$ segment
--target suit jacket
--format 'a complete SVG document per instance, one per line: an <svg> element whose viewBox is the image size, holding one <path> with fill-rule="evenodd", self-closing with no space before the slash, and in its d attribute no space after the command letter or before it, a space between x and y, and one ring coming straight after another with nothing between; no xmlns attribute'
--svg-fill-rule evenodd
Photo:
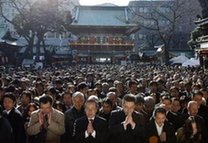
<svg viewBox="0 0 208 143"><path fill-rule="evenodd" d="M194 118L197 125L198 133L196 135L195 134L193 138L191 138L192 134L192 129L189 119L187 119L183 128L184 130L184 140L179 143L194 143L192 142L197 141L203 143L207 143L208 141L208 137L207 139L208 134L206 128L204 119L200 116L198 115L197 114Z"/></svg>
<svg viewBox="0 0 208 143"><path fill-rule="evenodd" d="M4 110L3 115L3 116L8 120L11 125L13 131L14 139L15 143L25 143L26 141L26 139L24 127L24 121L22 115L17 109L13 108L8 115Z"/></svg>
<svg viewBox="0 0 208 143"><path fill-rule="evenodd" d="M13 133L12 132L12 128L8 120L3 117L0 117L0 143L14 143Z"/></svg>
<svg viewBox="0 0 208 143"><path fill-rule="evenodd" d="M176 131L181 127L182 127L185 122L185 118L182 114L178 113L175 113L171 111L168 111L167 116L168 121L171 123L172 123L173 126L175 131Z"/></svg>
<svg viewBox="0 0 208 143"><path fill-rule="evenodd" d="M55 109L52 109L51 120L51 122L47 128L47 130L46 143L60 143L60 136L65 133L64 122L64 114L61 112ZM37 110L32 113L28 126L27 131L27 133L30 135L36 135L41 132L41 128L42 128L40 123L39 122L38 118L38 114L40 111L41 110Z"/></svg>
<svg viewBox="0 0 208 143"><path fill-rule="evenodd" d="M150 143L149 140L150 138L154 136L155 137L157 138L158 142L159 143L161 143L160 138L157 131L155 121L152 117L148 123L147 122L146 129L147 134L146 138L147 142ZM175 143L177 142L174 129L172 125L173 124L171 124L167 121L165 121L164 124L163 128L163 132L167 133L166 134L166 142L164 143Z"/></svg>
<svg viewBox="0 0 208 143"><path fill-rule="evenodd" d="M107 123L105 119L98 116L96 116L92 124L94 129L96 133L96 134L95 138L90 135L86 138L85 137L85 132L87 129L88 124L89 122L87 116L85 116L81 118L76 120L74 124L74 133L73 133L75 138L75 142L78 143L106 143L108 137L107 130L108 132L108 127Z"/></svg>
<svg viewBox="0 0 208 143"><path fill-rule="evenodd" d="M131 129L130 125L128 125L126 131L124 128L122 122L124 122L126 117L126 116L123 110L117 110L112 112L109 122L109 129L110 135L109 139L111 143L116 143L114 142L123 143L144 143L145 134L144 125L141 123L143 123L143 119L142 115L136 112L133 112L132 116L135 123L136 123L136 127L133 129Z"/></svg>
<svg viewBox="0 0 208 143"><path fill-rule="evenodd" d="M79 112L75 107L72 107L72 108L66 111L65 114L65 131L66 131L62 138L62 143L74 143L74 138L72 137L74 125L75 120L84 116L85 116L85 112L83 107Z"/></svg>
<svg viewBox="0 0 208 143"><path fill-rule="evenodd" d="M208 130L208 107L204 105L201 105L198 111L198 115L202 117L203 117L203 118L205 122L206 130Z"/></svg>

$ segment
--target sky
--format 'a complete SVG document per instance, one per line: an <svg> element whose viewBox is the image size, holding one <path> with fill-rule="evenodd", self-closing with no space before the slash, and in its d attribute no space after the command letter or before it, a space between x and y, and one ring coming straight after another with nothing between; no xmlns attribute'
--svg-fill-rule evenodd
<svg viewBox="0 0 208 143"><path fill-rule="evenodd" d="M105 3L111 3L115 4L119 6L127 6L130 0L80 0L80 4L83 5L97 5Z"/></svg>

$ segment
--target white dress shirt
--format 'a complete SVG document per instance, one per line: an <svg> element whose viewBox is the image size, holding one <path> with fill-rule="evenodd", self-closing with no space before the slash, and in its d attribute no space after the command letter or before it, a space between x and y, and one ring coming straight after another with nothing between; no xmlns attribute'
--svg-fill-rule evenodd
<svg viewBox="0 0 208 143"><path fill-rule="evenodd" d="M94 129L91 135L94 139L96 136L96 131ZM89 135L86 129L85 134L85 138L89 137L90 133ZM91 122L92 119L93 121L95 117L87 120L90 122Z"/></svg>
<svg viewBox="0 0 208 143"><path fill-rule="evenodd" d="M158 135L159 136L162 134L164 123L160 126L155 122L156 127Z"/></svg>

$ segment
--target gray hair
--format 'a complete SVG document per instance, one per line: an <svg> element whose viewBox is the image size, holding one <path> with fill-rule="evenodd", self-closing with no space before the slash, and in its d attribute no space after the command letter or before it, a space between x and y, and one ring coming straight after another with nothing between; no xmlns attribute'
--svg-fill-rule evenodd
<svg viewBox="0 0 208 143"><path fill-rule="evenodd" d="M84 94L82 92L76 91L78 92L73 93L72 98L72 100L77 97L82 97L84 100Z"/></svg>

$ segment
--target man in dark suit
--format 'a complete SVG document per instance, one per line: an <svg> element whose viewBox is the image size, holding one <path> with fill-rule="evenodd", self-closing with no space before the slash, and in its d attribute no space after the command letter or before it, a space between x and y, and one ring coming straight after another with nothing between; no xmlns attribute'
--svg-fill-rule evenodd
<svg viewBox="0 0 208 143"><path fill-rule="evenodd" d="M110 142L115 143L113 142L124 143L143 143L145 134L144 127L142 124L143 122L143 118L141 114L135 111L136 103L135 105L136 100L135 96L131 94L128 94L124 96L122 105L123 107L123 109L115 111L112 112L109 123L110 127Z"/></svg>
<svg viewBox="0 0 208 143"><path fill-rule="evenodd" d="M90 99L86 101L85 106L85 110L86 116L76 120L74 124L74 131L73 135L75 138L75 142L78 143L104 143L107 141L108 137L107 132L108 128L106 120L96 115L98 109L98 105L96 101L92 99Z"/></svg>
<svg viewBox="0 0 208 143"><path fill-rule="evenodd" d="M180 104L180 100L174 97L173 99L172 97L172 101L170 111L167 112L167 118L170 123L172 123L173 126L176 132L181 126L182 128L182 126L185 122L185 117L180 113L179 112L180 108L181 108Z"/></svg>
<svg viewBox="0 0 208 143"><path fill-rule="evenodd" d="M74 140L72 136L73 132L74 123L76 119L83 117L85 114L84 110L84 106L85 98L83 93L79 92L75 92L72 96L72 101L73 105L72 108L71 108L65 112L65 133L62 139L62 143L74 143Z"/></svg>
<svg viewBox="0 0 208 143"><path fill-rule="evenodd" d="M8 120L3 117L2 116L2 110L3 110L0 104L0 143L14 143L13 136L12 128Z"/></svg>
<svg viewBox="0 0 208 143"><path fill-rule="evenodd" d="M202 104L203 93L200 91L198 91L194 93L193 96L193 100L196 101L199 107L198 111L198 115L202 117L203 117L203 118L205 122L206 130L208 130L208 107Z"/></svg>
<svg viewBox="0 0 208 143"><path fill-rule="evenodd" d="M24 143L26 142L24 126L24 121L21 113L16 109L15 110L16 99L15 95L13 93L9 92L10 93L5 93L4 97L3 98L3 103L5 110L3 112L3 117L5 117L10 123L12 127L14 138L15 143Z"/></svg>
<svg viewBox="0 0 208 143"><path fill-rule="evenodd" d="M153 116L147 124L146 127L147 137L146 139L148 143L174 143L178 142L176 140L175 132L173 127L166 119L166 110L164 108L160 107L156 108L153 114Z"/></svg>

